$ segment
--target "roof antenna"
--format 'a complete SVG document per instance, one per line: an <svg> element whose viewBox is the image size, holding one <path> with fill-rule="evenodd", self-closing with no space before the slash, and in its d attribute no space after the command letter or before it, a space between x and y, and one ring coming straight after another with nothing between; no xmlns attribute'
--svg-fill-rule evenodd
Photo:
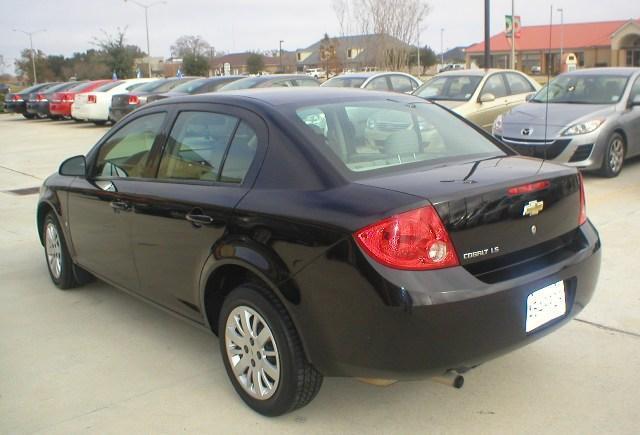
<svg viewBox="0 0 640 435"><path fill-rule="evenodd" d="M551 70L552 56L551 52L552 46L552 37L553 15L553 4L550 7L549 40L549 43L547 57L547 83L546 87L545 108L544 140L543 144L544 148L544 160L548 159L547 158L547 138L548 120L549 98L549 90L551 78Z"/></svg>

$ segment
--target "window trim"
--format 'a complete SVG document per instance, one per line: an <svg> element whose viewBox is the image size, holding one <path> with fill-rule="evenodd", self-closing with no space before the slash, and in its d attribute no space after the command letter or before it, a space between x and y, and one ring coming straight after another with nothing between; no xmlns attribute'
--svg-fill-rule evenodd
<svg viewBox="0 0 640 435"><path fill-rule="evenodd" d="M481 98L484 93L488 83L494 76L499 76L501 79L505 88L507 95L503 96L495 96L496 100L500 98L507 98L511 95L509 94L510 90L506 78L502 72L496 72L498 73L493 73L488 76L485 80L480 91L477 98L477 102L481 102Z"/></svg>

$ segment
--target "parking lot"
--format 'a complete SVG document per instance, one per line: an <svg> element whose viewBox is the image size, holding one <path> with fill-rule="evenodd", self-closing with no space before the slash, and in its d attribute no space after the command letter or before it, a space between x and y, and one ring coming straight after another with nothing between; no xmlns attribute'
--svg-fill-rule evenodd
<svg viewBox="0 0 640 435"><path fill-rule="evenodd" d="M640 345L640 286L635 272L640 242L640 158L628 162L619 178L607 179L586 175L587 213L600 232L603 246L603 259L598 288L590 305L565 327L532 345L488 363L467 374L464 389L457 390L427 380L400 383L384 388L364 384L352 379L326 378L321 392L309 406L273 420L258 415L243 404L228 381L218 350L216 337L99 281L71 291L59 291L50 281L35 226L36 193L19 195L10 191L39 186L64 158L86 152L108 128L70 121L28 120L16 115L0 114L0 357L0 433L372 433L577 433L637 434Z"/></svg>

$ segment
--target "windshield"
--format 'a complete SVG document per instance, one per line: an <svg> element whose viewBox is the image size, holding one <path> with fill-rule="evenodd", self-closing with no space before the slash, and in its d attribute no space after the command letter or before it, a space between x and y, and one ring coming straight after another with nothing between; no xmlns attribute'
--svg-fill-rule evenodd
<svg viewBox="0 0 640 435"><path fill-rule="evenodd" d="M356 88L360 88L366 80L365 78L353 77L335 77L325 82L322 86L329 87L339 87Z"/></svg>
<svg viewBox="0 0 640 435"><path fill-rule="evenodd" d="M181 84L172 89L171 92L181 93L185 93L190 94L195 91L200 87L206 84L209 79L204 78L202 79L198 79L190 81L186 83Z"/></svg>
<svg viewBox="0 0 640 435"><path fill-rule="evenodd" d="M99 87L94 90L96 92L104 92L109 90L123 83L123 81L121 80L115 80L117 81L110 82Z"/></svg>
<svg viewBox="0 0 640 435"><path fill-rule="evenodd" d="M352 173L357 173L419 163L425 164L444 162L454 159L502 156L506 155L500 148L465 123L438 106L425 103L411 104L386 100L375 100L334 103L323 105L299 107L293 109L309 141L326 153L333 156L329 158Z"/></svg>
<svg viewBox="0 0 640 435"><path fill-rule="evenodd" d="M250 77L235 81L224 86L219 89L220 91L235 90L245 89L252 88L266 80L261 77Z"/></svg>
<svg viewBox="0 0 640 435"><path fill-rule="evenodd" d="M161 79L159 80L150 82L143 85L137 88L136 89L137 92L152 92L158 90L161 86L165 86L167 83L171 84L172 80L166 79Z"/></svg>
<svg viewBox="0 0 640 435"><path fill-rule="evenodd" d="M467 101L471 98L482 79L482 76L470 76L456 75L454 76L446 76L436 77L426 83L415 91L414 95L427 99L435 100Z"/></svg>
<svg viewBox="0 0 640 435"><path fill-rule="evenodd" d="M628 77L624 76L602 75L564 75L556 78L550 84L539 91L531 101L536 102L546 102L548 94L548 103L583 104L614 104L620 101L627 83Z"/></svg>

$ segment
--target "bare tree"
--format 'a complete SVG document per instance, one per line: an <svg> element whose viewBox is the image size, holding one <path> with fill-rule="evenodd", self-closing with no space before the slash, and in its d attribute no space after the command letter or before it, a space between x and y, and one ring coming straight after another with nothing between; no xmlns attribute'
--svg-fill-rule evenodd
<svg viewBox="0 0 640 435"><path fill-rule="evenodd" d="M171 54L174 57L183 57L186 55L190 54L194 56L201 56L203 57L209 55L210 51L210 44L199 35L183 35L178 38L170 48Z"/></svg>
<svg viewBox="0 0 640 435"><path fill-rule="evenodd" d="M417 36L419 21L423 20L430 13L431 7L425 0L334 0L333 5L339 24L341 32L354 28L361 34L369 34L376 35L364 49L375 52L375 66L387 68L400 69L407 67L410 53L410 46L414 44Z"/></svg>

